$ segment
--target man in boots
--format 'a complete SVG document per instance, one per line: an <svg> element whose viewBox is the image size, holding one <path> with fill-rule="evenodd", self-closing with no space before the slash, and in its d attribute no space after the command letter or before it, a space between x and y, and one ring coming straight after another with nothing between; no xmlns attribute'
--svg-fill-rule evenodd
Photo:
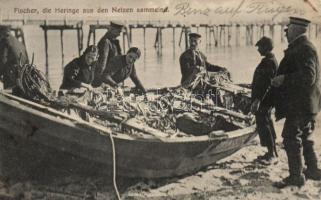
<svg viewBox="0 0 321 200"><path fill-rule="evenodd" d="M282 134L284 147L288 158L289 172L290 175L280 182L275 183L275 187L282 188L288 186L297 186L302 187L305 183L305 178L315 180L321 180L321 172L317 165L317 157L313 147L314 143L310 137L315 127L315 119L321 107L320 98L321 94L320 77L320 70L318 56L317 52L313 44L309 41L305 35L310 21L300 18L290 17L290 22L285 30L288 43L288 47L285 51L285 55L281 62L276 77L271 81L274 88L276 115L277 120L285 118L285 122ZM303 166L302 153L307 167L303 172Z"/></svg>
<svg viewBox="0 0 321 200"><path fill-rule="evenodd" d="M273 47L273 43L271 39L264 36L256 44L257 48L258 46L258 51L263 58L255 70L252 83L252 89L251 100L252 98L251 112L255 114L258 134L259 134L260 142L262 146L267 148L268 151L264 155L258 156L257 160L266 164L271 164L276 155L275 148L275 141L276 135L272 119L271 118L272 101L269 88L270 88L271 80L275 77L278 66L278 64L274 55L272 52Z"/></svg>

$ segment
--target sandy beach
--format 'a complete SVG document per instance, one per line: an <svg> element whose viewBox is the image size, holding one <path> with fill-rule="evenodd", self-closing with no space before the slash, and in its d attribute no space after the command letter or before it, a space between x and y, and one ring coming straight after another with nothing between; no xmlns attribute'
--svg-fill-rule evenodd
<svg viewBox="0 0 321 200"><path fill-rule="evenodd" d="M264 153L265 149L261 148L258 144L258 137L254 140L252 144L242 149L231 156L226 158L211 166L195 174L167 179L155 180L128 179L118 178L118 186L122 199L137 200L146 199L248 199L252 200L259 199L274 199L278 200L291 199L320 199L321 193L321 182L308 180L303 188L289 187L281 190L273 187L272 183L280 180L288 175L288 171L287 160L285 152L282 148L282 139L280 135L284 121L281 120L275 124L278 135L277 142L277 149L280 157L270 166L263 165L254 161L257 156ZM112 186L112 177L105 177L93 178L74 176L62 176L58 177L53 177L48 181L30 181L26 180L22 181L7 179L0 182L0 199L68 199L116 199L115 193ZM316 142L315 146L318 156L321 157L321 140L318 136L321 128L321 117L318 115L314 137ZM319 159L319 164L321 167L321 163Z"/></svg>
<svg viewBox="0 0 321 200"><path fill-rule="evenodd" d="M290 199L320 199L321 193L321 182L308 180L303 188L289 187L281 190L273 187L272 183L280 180L288 175L288 171L287 160L285 152L282 148L282 140L281 133L284 122L283 120L275 124L278 136L277 141L277 148L279 155L277 162L269 166L264 166L253 161L259 154L263 154L265 150L258 145L258 138L253 142L257 143L244 148L233 155L225 159L210 167L205 171L201 171L194 175L176 179L171 181L167 184L152 189L148 184L139 185L139 187L146 186L146 191L142 192L135 190L135 186L124 195L129 199L219 199L271 199L275 199L279 200ZM321 126L321 116L318 117L314 134L316 152L319 157L319 167L321 164L320 160L321 154L321 140L319 136Z"/></svg>

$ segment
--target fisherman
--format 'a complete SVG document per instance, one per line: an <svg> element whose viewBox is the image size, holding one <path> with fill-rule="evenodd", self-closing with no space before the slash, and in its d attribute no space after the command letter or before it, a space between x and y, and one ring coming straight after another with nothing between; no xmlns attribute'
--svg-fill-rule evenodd
<svg viewBox="0 0 321 200"><path fill-rule="evenodd" d="M138 77L136 73L135 65L134 64L136 60L140 58L141 54L141 51L136 47L132 47L128 50L126 55L121 55L111 58L103 74L102 79L103 82L113 87L118 89L119 83L122 83L126 78L130 77L132 81L133 81L137 88L141 93L146 94L146 91Z"/></svg>
<svg viewBox="0 0 321 200"><path fill-rule="evenodd" d="M190 48L185 51L180 57L179 59L181 70L182 77L181 80L181 85L183 86L187 86L191 84L194 80L199 72L203 71L220 72L227 71L226 69L216 65L210 64L207 60L206 56L201 52L199 50L198 44L199 45L201 41L201 35L196 33L191 33L190 32L189 37Z"/></svg>
<svg viewBox="0 0 321 200"><path fill-rule="evenodd" d="M251 108L251 112L255 114L258 134L259 134L260 142L262 146L267 148L267 153L262 156L258 156L258 160L263 162L269 165L273 159L276 155L274 155L276 134L271 116L272 101L269 89L271 84L272 79L275 77L278 66L277 60L272 52L273 47L273 43L271 39L264 36L254 45L258 47L258 51L263 58L255 70L252 83L252 92L251 97L252 103Z"/></svg>
<svg viewBox="0 0 321 200"><path fill-rule="evenodd" d="M23 65L29 63L29 61L26 49L24 45L16 38L10 33L10 29L8 26L0 25L0 79L3 83L4 90L5 89L12 89L16 86L16 82L18 74L18 65L21 64Z"/></svg>
<svg viewBox="0 0 321 200"><path fill-rule="evenodd" d="M314 180L321 180L321 171L318 167L317 156L314 150L314 141L310 138L315 128L315 119L321 107L321 95L320 69L317 51L313 44L307 39L306 32L310 21L302 18L290 17L290 22L285 30L286 36L288 43L288 47L285 51L284 57L281 62L276 76L272 81L272 85L275 89L275 95L276 119L279 120L285 117L285 122L282 133L284 148L288 158L289 172L289 176L284 179L280 182L275 183L275 187L282 188L288 186L304 186L306 178ZM307 167L303 172L302 153Z"/></svg>
<svg viewBox="0 0 321 200"><path fill-rule="evenodd" d="M92 88L91 84L94 79L94 74L97 62L98 56L98 49L96 46L92 45L88 47L80 57L76 58L69 63L65 66L64 71L63 81L60 87L60 89L71 90L71 89L80 88L82 87L87 89L92 90Z"/></svg>
<svg viewBox="0 0 321 200"><path fill-rule="evenodd" d="M124 26L122 23L118 22L110 22L110 27L107 32L100 40L98 43L99 54L98 63L95 73L95 78L92 85L96 87L100 86L102 83L101 77L110 59L118 55L121 55L121 48L119 42L120 41L116 38L121 35L119 34L121 33Z"/></svg>

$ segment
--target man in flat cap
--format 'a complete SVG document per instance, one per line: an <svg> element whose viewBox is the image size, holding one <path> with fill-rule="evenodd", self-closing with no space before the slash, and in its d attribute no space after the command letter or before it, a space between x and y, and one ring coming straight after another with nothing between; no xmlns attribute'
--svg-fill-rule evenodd
<svg viewBox="0 0 321 200"><path fill-rule="evenodd" d="M187 86L193 82L196 76L196 74L202 70L205 70L213 72L226 71L228 71L226 69L216 65L210 64L207 60L206 56L201 52L199 50L198 46L200 42L201 35L200 35L196 33L190 33L189 35L189 39L190 47L183 53L182 54L179 59L181 70L182 77L181 80L181 85L186 86Z"/></svg>
<svg viewBox="0 0 321 200"><path fill-rule="evenodd" d="M285 30L288 43L288 47L285 51L285 55L281 62L276 76L272 81L272 85L275 90L275 105L276 111L275 115L277 120L285 118L285 122L282 133L284 148L288 157L289 173L290 175L281 181L275 184L276 187L282 188L291 185L302 187L305 183L305 179L321 180L321 172L317 165L317 156L314 150L314 143L310 136L315 128L315 119L321 107L320 98L321 91L320 80L320 69L317 51L313 44L307 38L305 34L310 21L302 18L298 18L290 17L290 22ZM303 172L303 166L302 153L307 167Z"/></svg>
<svg viewBox="0 0 321 200"><path fill-rule="evenodd" d="M116 38L121 35L119 34L121 33L124 26L122 23L118 22L110 22L110 27L106 33L100 40L97 45L99 50L98 64L95 71L95 78L92 84L95 87L99 87L102 83L102 75L108 63L111 58L122 54L121 52L121 48L119 42L120 41Z"/></svg>
<svg viewBox="0 0 321 200"><path fill-rule="evenodd" d="M263 162L269 165L275 156L275 143L276 135L272 119L271 118L272 101L271 97L269 90L271 83L272 79L275 77L278 66L277 60L272 52L273 46L273 42L270 38L263 36L256 44L257 48L258 46L258 51L263 58L255 70L252 83L252 90L251 99L252 101L251 112L255 114L258 134L259 134L260 142L262 146L267 148L267 153L262 156L258 156L258 160Z"/></svg>
<svg viewBox="0 0 321 200"><path fill-rule="evenodd" d="M25 46L16 38L10 33L10 28L7 26L0 25L0 80L3 81L3 85L4 89L10 89L14 88L15 85L16 87L17 72L17 68L20 63L23 65L28 63L29 62L27 52Z"/></svg>

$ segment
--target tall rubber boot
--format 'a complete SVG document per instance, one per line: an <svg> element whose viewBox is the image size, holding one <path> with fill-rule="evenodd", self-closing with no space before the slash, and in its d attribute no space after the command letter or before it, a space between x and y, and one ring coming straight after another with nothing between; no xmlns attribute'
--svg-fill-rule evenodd
<svg viewBox="0 0 321 200"><path fill-rule="evenodd" d="M301 151L297 153L292 152L288 150L286 151L288 159L289 173L290 175L282 180L283 181L274 184L274 186L281 189L282 188L289 186L296 186L300 187L304 185L305 183L305 177L302 172L303 172L303 163Z"/></svg>
<svg viewBox="0 0 321 200"><path fill-rule="evenodd" d="M318 167L318 162L316 154L313 147L313 142L311 141L305 141L303 144L303 153L305 161L307 168L304 172L305 175L307 179L316 180L321 180L321 171Z"/></svg>

